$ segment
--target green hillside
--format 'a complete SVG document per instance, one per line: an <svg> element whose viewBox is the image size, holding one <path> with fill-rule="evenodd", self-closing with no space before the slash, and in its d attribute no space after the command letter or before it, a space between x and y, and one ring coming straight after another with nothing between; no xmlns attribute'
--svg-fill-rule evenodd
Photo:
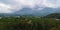
<svg viewBox="0 0 60 30"><path fill-rule="evenodd" d="M60 13L53 13L51 14L50 14L44 17L51 18L60 18Z"/></svg>

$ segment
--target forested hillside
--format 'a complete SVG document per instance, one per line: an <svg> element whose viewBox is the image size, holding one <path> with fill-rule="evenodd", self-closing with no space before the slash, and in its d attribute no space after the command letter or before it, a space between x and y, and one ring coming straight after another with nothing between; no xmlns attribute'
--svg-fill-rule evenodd
<svg viewBox="0 0 60 30"><path fill-rule="evenodd" d="M60 20L60 13L51 13L53 14L49 14L44 17L51 18L59 18Z"/></svg>

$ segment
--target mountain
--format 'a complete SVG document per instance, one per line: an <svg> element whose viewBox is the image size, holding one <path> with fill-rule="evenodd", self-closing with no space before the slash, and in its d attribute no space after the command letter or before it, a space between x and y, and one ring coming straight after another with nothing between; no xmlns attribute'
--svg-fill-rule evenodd
<svg viewBox="0 0 60 30"><path fill-rule="evenodd" d="M49 8L47 7L43 9L39 12L42 13L44 15L48 15L49 14L57 12L55 11L57 10L53 8ZM58 9L57 11L59 11Z"/></svg>
<svg viewBox="0 0 60 30"><path fill-rule="evenodd" d="M13 13L17 14L22 15L28 14L31 14L32 13L32 9L28 8L24 8L16 12Z"/></svg>
<svg viewBox="0 0 60 30"><path fill-rule="evenodd" d="M15 14L22 15L26 15L37 16L41 16L41 15L40 11L31 9L32 8L24 8L16 12L15 13Z"/></svg>
<svg viewBox="0 0 60 30"><path fill-rule="evenodd" d="M49 8L47 7L41 10L34 9L34 10L30 8L26 7L20 10L10 14L8 13L1 13L0 16L19 16L23 15L34 16L45 16L52 13L60 13L60 8Z"/></svg>
<svg viewBox="0 0 60 30"><path fill-rule="evenodd" d="M30 8L24 8L16 12L15 13L15 14L22 15L28 15L39 16L45 16L52 13L58 13L56 12L60 13L59 10L60 12L60 7L59 9L51 8L45 7L47 8L45 8L41 10L33 10Z"/></svg>
<svg viewBox="0 0 60 30"><path fill-rule="evenodd" d="M54 12L59 13L60 13L60 8L55 9L56 11Z"/></svg>

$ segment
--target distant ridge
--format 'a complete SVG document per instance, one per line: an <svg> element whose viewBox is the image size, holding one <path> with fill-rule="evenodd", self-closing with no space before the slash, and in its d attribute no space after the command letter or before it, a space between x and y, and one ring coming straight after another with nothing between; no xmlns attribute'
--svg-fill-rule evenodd
<svg viewBox="0 0 60 30"><path fill-rule="evenodd" d="M0 13L0 16L24 16L22 15L31 16L45 16L49 14L56 13L60 13L60 8L55 8L57 9L53 8L49 8L47 7L41 10L34 10L30 8L26 8L28 7L24 8L20 10L13 13Z"/></svg>

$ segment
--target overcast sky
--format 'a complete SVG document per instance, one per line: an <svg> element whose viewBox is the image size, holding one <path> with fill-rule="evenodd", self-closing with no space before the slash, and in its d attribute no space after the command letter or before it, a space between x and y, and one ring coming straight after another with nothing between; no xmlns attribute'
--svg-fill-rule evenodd
<svg viewBox="0 0 60 30"><path fill-rule="evenodd" d="M38 7L38 9L41 10L45 8L46 7L55 8L59 8L60 6L60 0L0 0L0 13L11 13L15 11L21 10L22 8L27 7L34 9L36 8L37 5Z"/></svg>

